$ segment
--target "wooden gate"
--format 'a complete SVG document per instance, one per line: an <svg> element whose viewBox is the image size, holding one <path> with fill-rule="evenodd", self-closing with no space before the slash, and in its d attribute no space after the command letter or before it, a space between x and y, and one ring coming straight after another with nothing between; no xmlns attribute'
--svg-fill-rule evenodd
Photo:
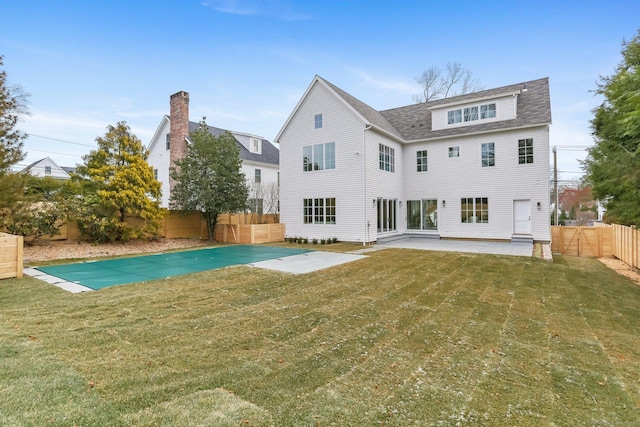
<svg viewBox="0 0 640 427"><path fill-rule="evenodd" d="M565 255L576 256L595 257L612 256L612 230L608 228L584 227L562 226L551 227L552 235L552 252Z"/></svg>

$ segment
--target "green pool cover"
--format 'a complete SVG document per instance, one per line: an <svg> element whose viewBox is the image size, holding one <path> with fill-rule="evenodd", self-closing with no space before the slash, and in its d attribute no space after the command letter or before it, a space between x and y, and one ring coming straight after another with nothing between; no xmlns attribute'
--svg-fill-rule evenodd
<svg viewBox="0 0 640 427"><path fill-rule="evenodd" d="M45 273L95 290L110 286L150 280L221 268L232 265L247 264L310 252L309 250L264 246L242 245L220 247L150 255L99 261L91 261L78 263L36 268Z"/></svg>

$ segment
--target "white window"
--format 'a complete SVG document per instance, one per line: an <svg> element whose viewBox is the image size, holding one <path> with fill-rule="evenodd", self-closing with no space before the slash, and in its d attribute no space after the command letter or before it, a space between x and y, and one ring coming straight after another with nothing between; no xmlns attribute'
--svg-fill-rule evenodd
<svg viewBox="0 0 640 427"><path fill-rule="evenodd" d="M395 172L395 150L392 148L383 144L379 144L379 166L380 170L391 172Z"/></svg>
<svg viewBox="0 0 640 427"><path fill-rule="evenodd" d="M484 143L481 145L482 159L482 167L491 167L495 166L495 143Z"/></svg>
<svg viewBox="0 0 640 427"><path fill-rule="evenodd" d="M451 124L458 123L462 122L462 112L461 108L456 110L452 110L447 112L448 116L448 124Z"/></svg>
<svg viewBox="0 0 640 427"><path fill-rule="evenodd" d="M261 169L256 168L255 171L254 175L254 179L255 183L261 183Z"/></svg>
<svg viewBox="0 0 640 427"><path fill-rule="evenodd" d="M52 171L51 166L45 166L45 175L51 175Z"/></svg>
<svg viewBox="0 0 640 427"><path fill-rule="evenodd" d="M303 222L306 224L336 224L336 198L305 198L303 201Z"/></svg>
<svg viewBox="0 0 640 427"><path fill-rule="evenodd" d="M307 172L310 171L315 171L327 169L335 169L335 142L329 142L331 143L318 144L306 146L303 147L303 171Z"/></svg>
<svg viewBox="0 0 640 427"><path fill-rule="evenodd" d="M315 114L314 117L314 129L319 129L323 127L323 116L320 112L320 114Z"/></svg>
<svg viewBox="0 0 640 427"><path fill-rule="evenodd" d="M261 140L256 138L251 138L250 147L250 152L260 154L261 152Z"/></svg>
<svg viewBox="0 0 640 427"><path fill-rule="evenodd" d="M453 147L448 147L448 156L451 158L460 156L460 151L459 146L451 146Z"/></svg>
<svg viewBox="0 0 640 427"><path fill-rule="evenodd" d="M496 116L496 106L495 102L490 104L480 105L480 114L481 114L480 118L482 119L495 118Z"/></svg>
<svg viewBox="0 0 640 427"><path fill-rule="evenodd" d="M464 108L464 120L465 122L478 120L478 108L479 107L476 106L472 107Z"/></svg>
<svg viewBox="0 0 640 427"><path fill-rule="evenodd" d="M420 150L418 151L417 152L417 172L427 172L428 170L427 157L427 150Z"/></svg>
<svg viewBox="0 0 640 427"><path fill-rule="evenodd" d="M520 139L518 142L518 164L526 164L533 163L533 138L528 138L526 139Z"/></svg>
<svg viewBox="0 0 640 427"><path fill-rule="evenodd" d="M461 198L461 223L488 223L488 198L484 197L478 197L474 198Z"/></svg>
<svg viewBox="0 0 640 427"><path fill-rule="evenodd" d="M485 104L478 106L470 106L462 109L458 109L447 111L447 123L452 124L481 120L492 118L496 118L496 106L495 102L490 104Z"/></svg>
<svg viewBox="0 0 640 427"><path fill-rule="evenodd" d="M166 136L165 140L166 146L166 150L169 150L170 148L170 144L171 138L170 133L167 133Z"/></svg>

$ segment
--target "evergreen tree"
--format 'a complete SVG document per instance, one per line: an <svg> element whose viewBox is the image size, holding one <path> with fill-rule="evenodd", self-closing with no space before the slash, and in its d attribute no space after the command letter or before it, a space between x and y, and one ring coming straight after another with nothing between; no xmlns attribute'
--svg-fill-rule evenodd
<svg viewBox="0 0 640 427"><path fill-rule="evenodd" d="M11 171L12 166L24 159L23 144L26 135L16 128L20 113L26 113L26 96L20 86L9 85L6 72L2 69L4 56L0 56L0 214L3 220L15 204L21 199L24 186L24 179L21 175Z"/></svg>
<svg viewBox="0 0 640 427"><path fill-rule="evenodd" d="M125 122L119 122L116 126L108 125L105 137L97 137L98 149L83 157L85 163L77 168L77 173L74 178L81 181L81 193L74 211L80 230L97 242L112 241L125 241L129 239L156 235L161 224L163 213L159 206L161 184L154 177L152 166L147 163L148 153L140 141L131 131Z"/></svg>
<svg viewBox="0 0 640 427"><path fill-rule="evenodd" d="M640 32L629 42L624 42L622 51L623 61L617 66L615 75L601 78L596 93L604 96L604 102L593 111L594 117L590 122L596 145L589 150L587 159L583 163L587 181L592 187L594 197L602 202L607 210L607 220L626 225L640 226Z"/></svg>
<svg viewBox="0 0 640 427"><path fill-rule="evenodd" d="M203 118L198 129L190 135L191 144L187 148L186 156L182 159L175 162L175 167L171 172L171 177L175 183L171 197L171 209L200 211L207 224L209 241L213 241L215 228L219 214L242 211L247 208L248 188L246 184L245 176L241 171L241 161L234 137L228 132L216 137L210 133Z"/></svg>
<svg viewBox="0 0 640 427"><path fill-rule="evenodd" d="M26 113L26 96L20 86L8 86L6 71L0 70L0 177L7 175L11 172L10 167L24 159L25 155L22 150L23 146L23 141L26 135L16 128L20 113ZM3 56L0 56L0 68L3 66Z"/></svg>

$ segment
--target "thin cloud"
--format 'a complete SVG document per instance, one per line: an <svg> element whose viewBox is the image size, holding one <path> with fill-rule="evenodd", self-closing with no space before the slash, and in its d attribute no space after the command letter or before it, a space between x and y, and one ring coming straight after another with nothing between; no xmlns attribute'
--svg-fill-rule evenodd
<svg viewBox="0 0 640 427"><path fill-rule="evenodd" d="M403 81L378 79L359 69L349 69L348 71L362 80L362 84L386 91L393 91L397 93L409 94L410 95L416 93L416 85L407 83Z"/></svg>
<svg viewBox="0 0 640 427"><path fill-rule="evenodd" d="M266 2L250 0L211 0L209 1L203 1L201 4L218 12L243 16L262 16L287 21L293 21L308 20L313 18L309 15L297 12L292 10L290 6L286 1L278 0L274 0Z"/></svg>

